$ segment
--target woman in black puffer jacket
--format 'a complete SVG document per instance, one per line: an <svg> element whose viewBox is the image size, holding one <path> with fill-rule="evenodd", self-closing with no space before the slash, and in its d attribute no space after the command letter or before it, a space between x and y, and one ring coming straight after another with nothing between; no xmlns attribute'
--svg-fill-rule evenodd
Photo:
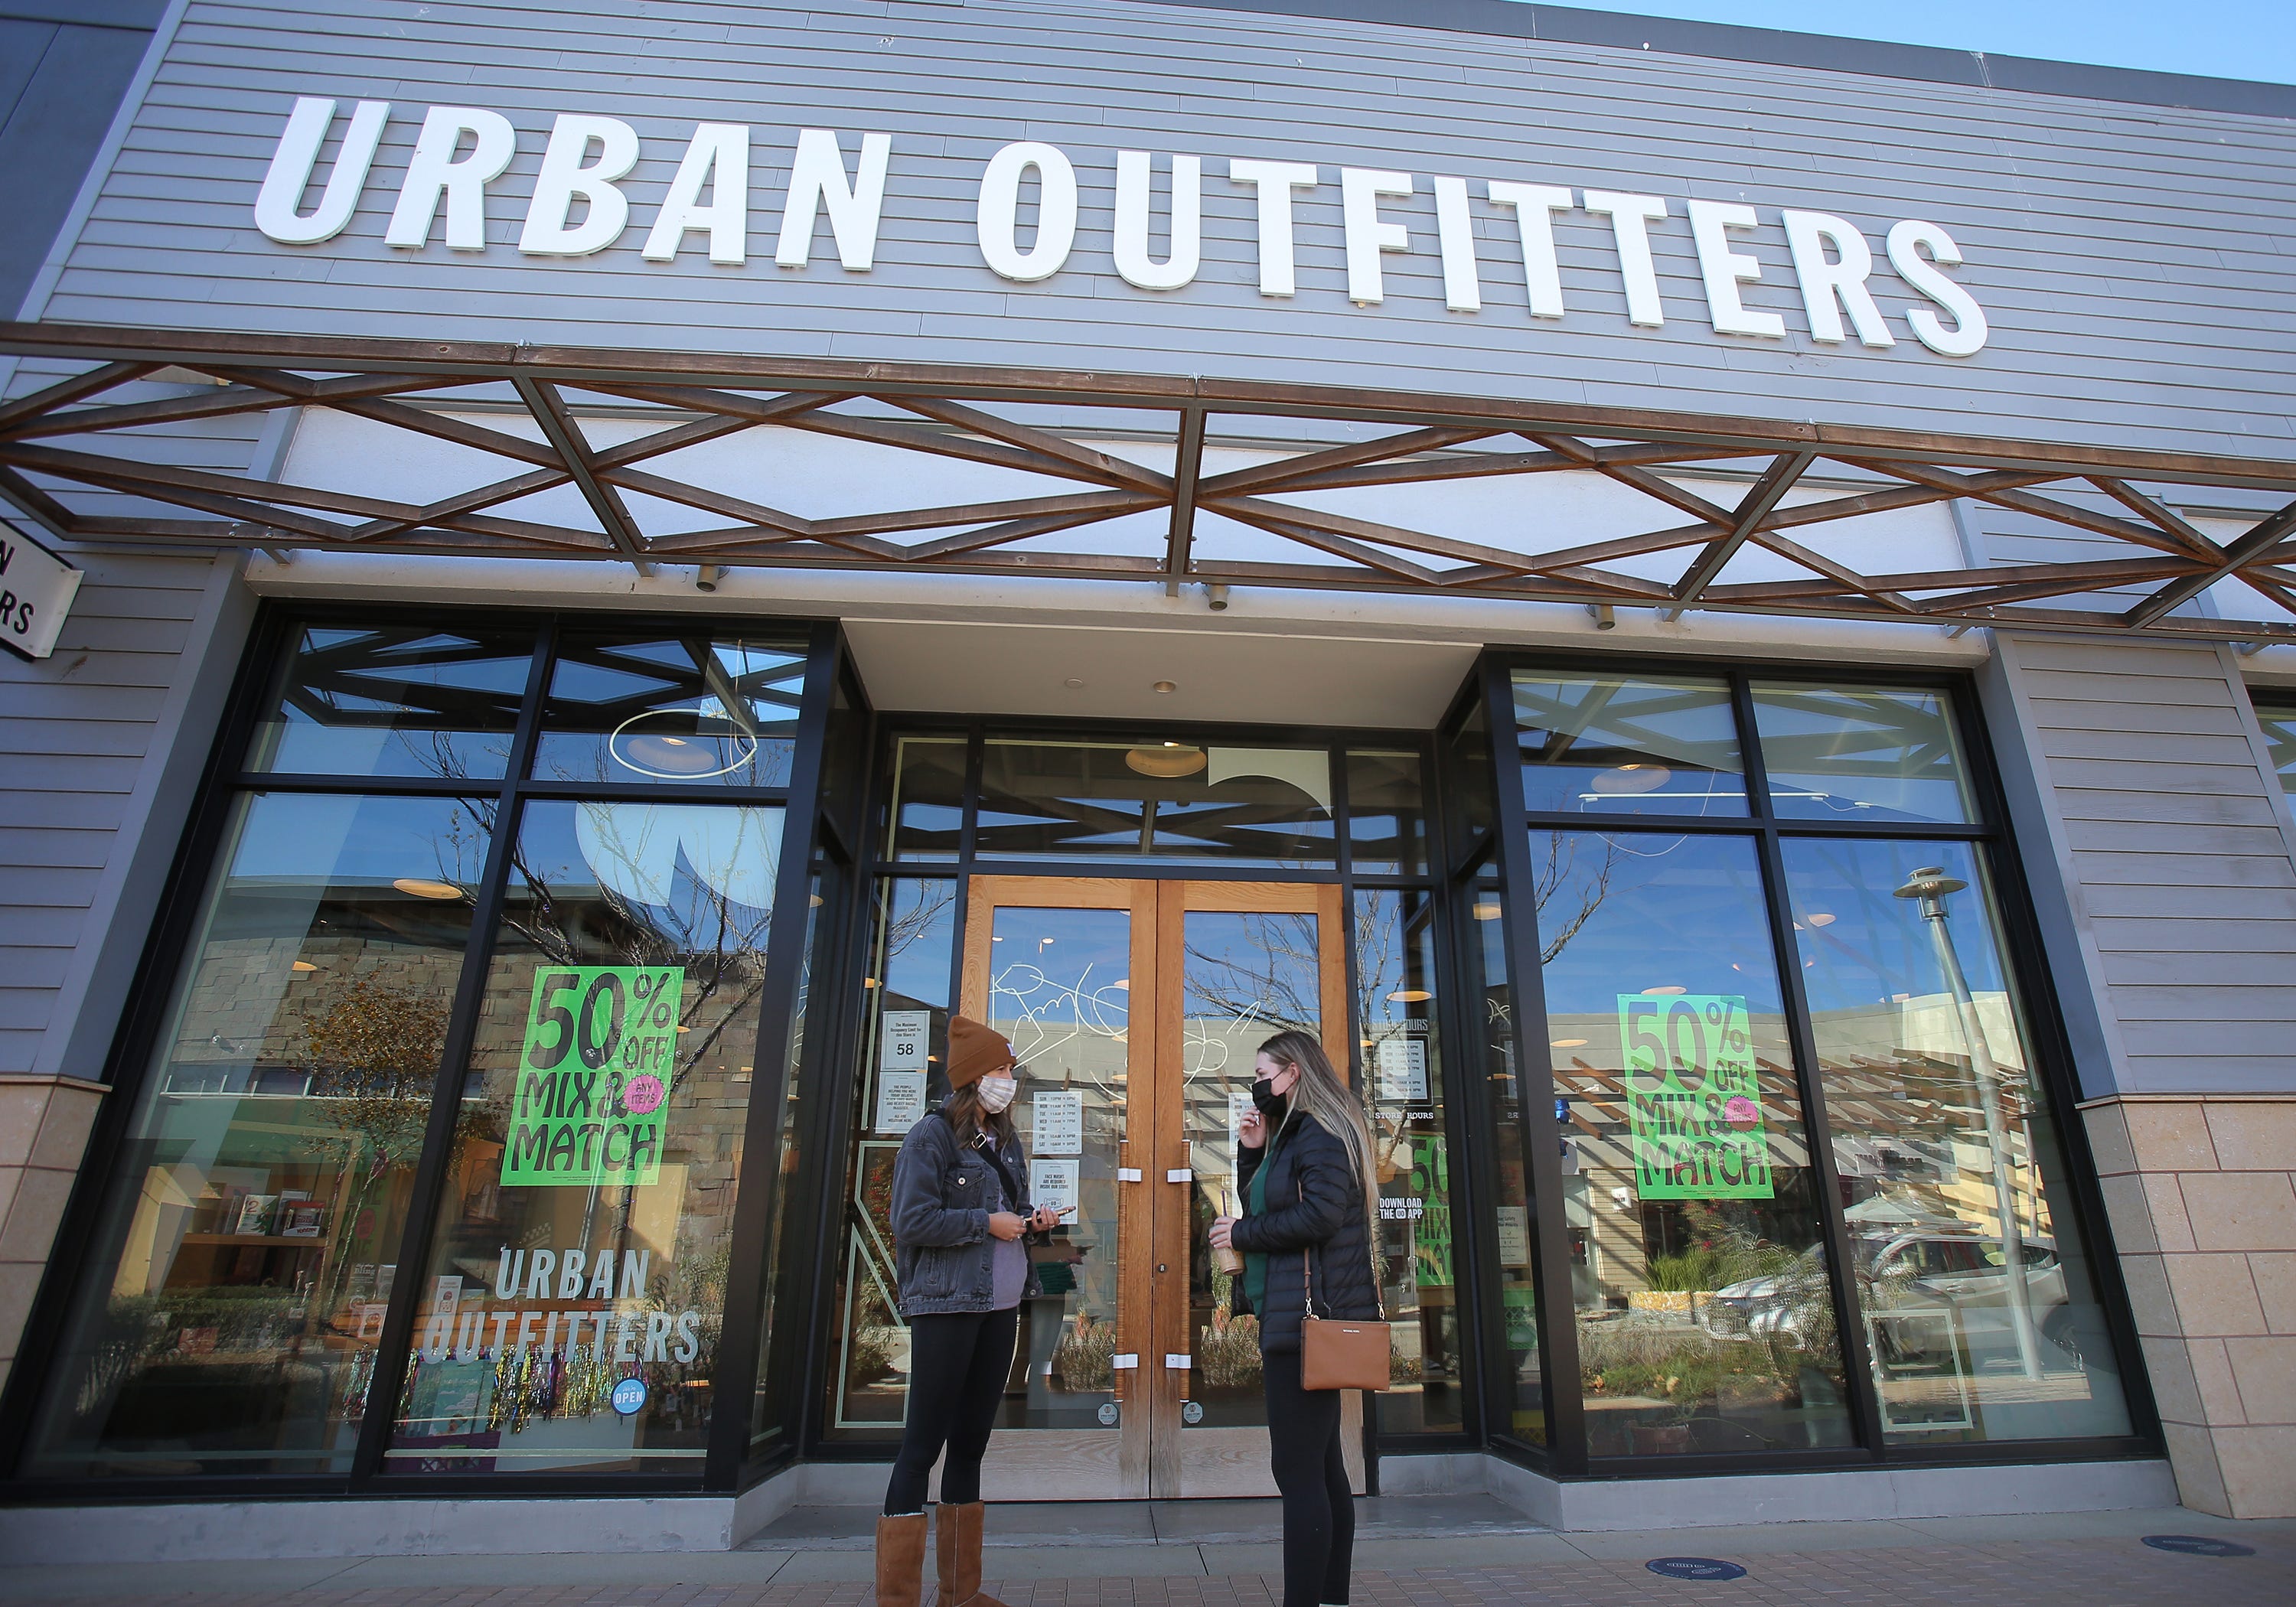
<svg viewBox="0 0 2296 1607"><path fill-rule="evenodd" d="M1364 1110L1312 1035L1285 1031L1263 1043L1257 1058L1253 1110L1239 1119L1239 1182L1245 1214L1214 1221L1210 1242L1244 1253L1235 1308L1259 1313L1273 1470L1283 1501L1284 1607L1348 1603L1354 1525L1353 1498L1341 1447L1341 1392L1301 1387L1301 1325L1311 1298L1317 1318L1366 1318L1379 1316L1375 1176Z"/></svg>

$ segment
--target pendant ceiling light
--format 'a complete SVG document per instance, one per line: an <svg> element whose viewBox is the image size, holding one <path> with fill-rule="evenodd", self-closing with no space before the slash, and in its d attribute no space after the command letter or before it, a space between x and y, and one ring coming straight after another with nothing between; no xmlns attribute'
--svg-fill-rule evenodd
<svg viewBox="0 0 2296 1607"><path fill-rule="evenodd" d="M1671 778L1670 769L1667 766L1636 761L1600 772L1594 777L1593 787L1595 793L1606 795L1632 795L1650 792L1666 784Z"/></svg>
<svg viewBox="0 0 2296 1607"><path fill-rule="evenodd" d="M1206 767L1207 757L1201 749L1170 742L1160 744L1137 746L1127 751L1126 762L1128 767L1142 775L1168 779L1183 777L1197 774Z"/></svg>

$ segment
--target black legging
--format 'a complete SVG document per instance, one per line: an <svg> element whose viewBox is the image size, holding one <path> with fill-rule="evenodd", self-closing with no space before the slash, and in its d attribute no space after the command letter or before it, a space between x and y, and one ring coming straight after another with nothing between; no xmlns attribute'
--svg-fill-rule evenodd
<svg viewBox="0 0 2296 1607"><path fill-rule="evenodd" d="M920 1316L910 1320L910 1372L905 1432L889 1485L883 1512L889 1515L922 1511L931 1468L947 1446L939 1497L944 1504L968 1504L979 1501L980 1466L1009 1375L1015 1342L1017 1307L994 1311Z"/></svg>
<svg viewBox="0 0 2296 1607"><path fill-rule="evenodd" d="M1341 1392L1337 1390L1306 1390L1301 1384L1301 1355L1294 1350L1262 1357L1273 1472L1283 1499L1284 1586L1283 1607L1318 1607L1318 1603L1348 1603L1355 1524L1353 1496L1341 1450Z"/></svg>

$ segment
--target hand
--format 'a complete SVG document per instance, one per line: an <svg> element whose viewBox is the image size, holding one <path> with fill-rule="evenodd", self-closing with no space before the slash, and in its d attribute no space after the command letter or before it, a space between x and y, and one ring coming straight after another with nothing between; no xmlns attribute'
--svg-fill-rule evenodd
<svg viewBox="0 0 2296 1607"><path fill-rule="evenodd" d="M1239 1140L1243 1147L1257 1150L1264 1144L1267 1136L1265 1122L1262 1113L1255 1107L1241 1112L1238 1122Z"/></svg>
<svg viewBox="0 0 2296 1607"><path fill-rule="evenodd" d="M1209 1241L1213 1249L1223 1250L1232 1249L1231 1234L1235 1218L1222 1216L1213 1221L1209 1231Z"/></svg>
<svg viewBox="0 0 2296 1607"><path fill-rule="evenodd" d="M1027 1225L1023 1218L1011 1212L999 1211L990 1214L988 1220L990 1233L997 1239L1009 1242L1019 1239L1026 1229Z"/></svg>
<svg viewBox="0 0 2296 1607"><path fill-rule="evenodd" d="M1051 1233L1060 1225L1061 1212L1057 1209L1048 1206L1042 1206L1036 1209L1028 1221L1029 1231L1040 1234Z"/></svg>

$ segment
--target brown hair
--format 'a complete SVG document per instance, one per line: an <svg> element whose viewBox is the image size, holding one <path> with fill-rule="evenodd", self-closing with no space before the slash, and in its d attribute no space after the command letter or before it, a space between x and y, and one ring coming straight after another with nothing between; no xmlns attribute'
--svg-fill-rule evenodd
<svg viewBox="0 0 2296 1607"><path fill-rule="evenodd" d="M1362 1189L1367 1244L1375 1280L1381 1276L1382 1252L1379 1226L1379 1190L1367 1119L1362 1103L1338 1071L1316 1037L1300 1030L1285 1030L1263 1042L1257 1052L1300 1073L1288 1097L1289 1111L1313 1117L1342 1144Z"/></svg>
<svg viewBox="0 0 2296 1607"><path fill-rule="evenodd" d="M1003 1151L1017 1137L1009 1106L1004 1111L992 1113L987 1111L980 1100L977 1080L955 1088L941 1105L940 1113L951 1127L960 1145L973 1144L985 1133L991 1136L996 1147ZM1014 1066L999 1069L1017 1077L1021 1068Z"/></svg>

